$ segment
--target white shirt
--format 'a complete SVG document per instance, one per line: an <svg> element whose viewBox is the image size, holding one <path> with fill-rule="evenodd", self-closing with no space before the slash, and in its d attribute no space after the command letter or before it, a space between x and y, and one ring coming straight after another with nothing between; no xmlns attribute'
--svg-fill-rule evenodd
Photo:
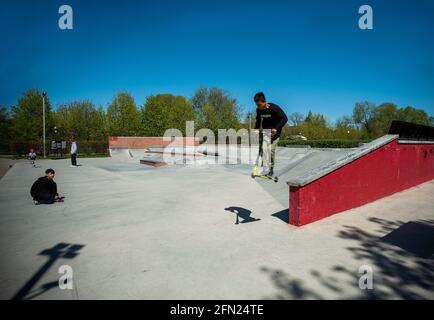
<svg viewBox="0 0 434 320"><path fill-rule="evenodd" d="M72 142L71 147L71 154L73 154L77 153L77 146L76 142Z"/></svg>

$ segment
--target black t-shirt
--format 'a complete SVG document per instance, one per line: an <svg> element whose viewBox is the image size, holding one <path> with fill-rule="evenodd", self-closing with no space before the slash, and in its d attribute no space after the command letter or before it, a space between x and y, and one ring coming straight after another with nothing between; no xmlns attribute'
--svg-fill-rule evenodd
<svg viewBox="0 0 434 320"><path fill-rule="evenodd" d="M286 115L282 109L277 105L273 103L268 103L269 107L262 110L256 109L257 114L256 119L255 129L276 129L277 133L273 136L273 140L277 139L280 136L283 126L287 123L288 119Z"/></svg>
<svg viewBox="0 0 434 320"><path fill-rule="evenodd" d="M32 186L30 191L31 195L34 199L42 199L49 198L52 196L54 197L57 193L57 187L56 183L52 180L50 180L45 176L44 176L35 181Z"/></svg>

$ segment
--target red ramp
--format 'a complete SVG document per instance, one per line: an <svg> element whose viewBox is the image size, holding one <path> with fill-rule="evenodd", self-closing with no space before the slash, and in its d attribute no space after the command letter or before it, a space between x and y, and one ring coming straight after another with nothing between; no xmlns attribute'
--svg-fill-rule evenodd
<svg viewBox="0 0 434 320"><path fill-rule="evenodd" d="M297 226L301 226L340 212L354 208L428 181L434 179L434 141L399 141L399 135L386 135L340 157L315 170L310 171L303 175L288 181L290 205L289 211L290 223Z"/></svg>

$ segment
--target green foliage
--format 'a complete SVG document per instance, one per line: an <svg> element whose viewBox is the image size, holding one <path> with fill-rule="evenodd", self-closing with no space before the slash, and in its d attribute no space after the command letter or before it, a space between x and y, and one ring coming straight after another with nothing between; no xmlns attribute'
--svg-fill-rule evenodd
<svg viewBox="0 0 434 320"><path fill-rule="evenodd" d="M303 121L295 120L301 123L299 126L286 126L283 128L281 138L292 140L297 136L301 135L311 140L355 140L355 141L367 139L366 131L359 129L354 123L352 117L346 116L339 118L336 122L335 126L330 125L324 115L320 114L316 114L309 111L308 115L305 117L301 114L295 115L298 119L303 118Z"/></svg>
<svg viewBox="0 0 434 320"><path fill-rule="evenodd" d="M363 101L365 102L357 102L353 110L353 115L352 115L354 123L362 128L367 131L368 134L372 134L372 130L371 126L373 115L375 110L375 106L374 104L367 101Z"/></svg>
<svg viewBox="0 0 434 320"><path fill-rule="evenodd" d="M55 124L57 129L57 140L64 140L68 141L73 134L80 141L93 141L98 140L102 141L107 139L107 128L105 112L102 108L97 109L90 101L83 101L81 102L77 101L58 107L54 115Z"/></svg>
<svg viewBox="0 0 434 320"><path fill-rule="evenodd" d="M108 132L110 136L136 136L140 135L141 131L141 116L132 96L125 92L119 92L109 106L107 112L107 118Z"/></svg>
<svg viewBox="0 0 434 320"><path fill-rule="evenodd" d="M179 129L185 137L186 131L186 121L191 121L195 120L195 111L192 105L188 100L181 96L176 96L169 94L160 94L148 97L142 110L141 115L142 113L143 132L145 136L163 136L167 129Z"/></svg>
<svg viewBox="0 0 434 320"><path fill-rule="evenodd" d="M430 125L431 121L429 116L425 111L411 107L399 108L394 103L384 103L378 106L375 106L371 103L365 103L365 107L361 108L359 104L356 104L352 115L362 113L361 109L365 110L367 104L368 106L369 112L364 115L363 125L366 129L367 133L372 139L383 135L387 133L393 120L399 120L426 125ZM359 119L358 117L354 117L355 119Z"/></svg>
<svg viewBox="0 0 434 320"><path fill-rule="evenodd" d="M374 109L373 115L371 119L370 125L371 131L370 133L375 137L385 134L388 130L392 121L393 120L398 118L398 109L396 105L391 103L383 103Z"/></svg>
<svg viewBox="0 0 434 320"><path fill-rule="evenodd" d="M413 108L415 107L408 106L404 108L402 108L397 110L397 119L404 121L420 124L425 125L434 125L434 118L429 116L424 110Z"/></svg>
<svg viewBox="0 0 434 320"><path fill-rule="evenodd" d="M0 153L4 153L9 151L11 139L11 119L10 114L6 107L0 106Z"/></svg>
<svg viewBox="0 0 434 320"><path fill-rule="evenodd" d="M106 140L89 140L91 141L78 140L78 152L81 158L84 155L89 155L96 154L100 155L103 154L108 155L108 139L104 139Z"/></svg>
<svg viewBox="0 0 434 320"><path fill-rule="evenodd" d="M335 127L337 128L341 128L345 130L349 129L353 129L355 127L354 124L352 117L348 116L344 116L342 117L337 119Z"/></svg>
<svg viewBox="0 0 434 320"><path fill-rule="evenodd" d="M241 128L240 115L240 110L238 105L236 99L232 98L222 90L218 88L213 88L209 89L201 86L196 92L191 101L193 106L197 114L196 120L197 118L196 129L207 128L217 133L218 129L233 129L237 130Z"/></svg>
<svg viewBox="0 0 434 320"><path fill-rule="evenodd" d="M323 115L319 114L315 114L310 111L309 112L303 123L297 127L300 134L310 139L327 139L332 137L332 131L329 127L326 119Z"/></svg>
<svg viewBox="0 0 434 320"><path fill-rule="evenodd" d="M36 141L42 141L43 133L43 98L42 93L36 89L30 89L24 93L18 102L18 106L12 108L12 135L15 140ZM51 106L48 96L45 100L46 128L46 137L48 141L53 133L54 122L51 110Z"/></svg>
<svg viewBox="0 0 434 320"><path fill-rule="evenodd" d="M294 145L301 146L299 145L307 146L307 145L312 147L313 148L353 148L358 147L361 142L362 144L362 141L354 140L310 140L306 141L300 140L280 140L279 143L280 146L287 146Z"/></svg>
<svg viewBox="0 0 434 320"><path fill-rule="evenodd" d="M30 148L33 148L39 156L42 156L43 151L43 145L42 140L32 141L34 140L19 140L15 138L11 141L10 148L10 153L19 157L26 157L26 156L29 152ZM47 152L51 151L50 150L49 145L47 142L46 149Z"/></svg>
<svg viewBox="0 0 434 320"><path fill-rule="evenodd" d="M124 92L117 94L106 111L102 108L96 108L91 101L78 101L60 105L53 113L50 102L46 96L46 131L47 151L49 151L49 142L53 139L69 141L72 134L76 135L81 153L97 153L102 154L106 152L108 135L119 136L161 136L170 128L178 129L185 135L185 121L196 120L195 129L208 128L217 133L217 129L231 129L249 128L249 114L254 125L256 114L252 112L245 113L242 124L240 108L236 100L221 89L201 87L195 93L191 100L169 94L159 94L148 97L140 111L136 105L132 96ZM378 106L368 101L355 103L352 115L339 118L334 125L330 124L324 115L310 111L306 116L297 112L288 115L289 124L283 127L280 145L290 144L303 145L308 144L314 147L348 148L357 146L360 141L368 141L387 133L393 119L427 125L434 125L434 117L429 115L423 110L408 106L401 109L392 103L384 103ZM17 105L9 111L5 108L0 106L0 151L5 153L9 149L18 154L26 154L31 146L42 151L42 92L36 89L30 89L23 94ZM300 134L309 140L301 141L293 139ZM54 134L54 126L58 134Z"/></svg>
<svg viewBox="0 0 434 320"><path fill-rule="evenodd" d="M245 113L243 122L244 128L249 128L249 126L250 124L252 128L254 127L256 118L256 113L251 111L249 111Z"/></svg>
<svg viewBox="0 0 434 320"><path fill-rule="evenodd" d="M82 140L78 141L78 151L80 158L84 157L99 156L108 156L108 139L104 139L106 140L88 141ZM42 155L42 143L39 141L13 141L10 146L11 147L9 153L19 158L26 157L30 149L31 148L35 148L40 158ZM69 153L70 143L71 142L67 141L67 148L55 153L50 147L49 143L47 143L47 156L57 156L61 155L69 159Z"/></svg>

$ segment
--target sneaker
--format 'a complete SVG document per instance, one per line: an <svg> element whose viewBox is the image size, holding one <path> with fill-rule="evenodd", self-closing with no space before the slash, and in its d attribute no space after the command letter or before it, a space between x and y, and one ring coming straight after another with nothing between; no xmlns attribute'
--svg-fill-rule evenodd
<svg viewBox="0 0 434 320"><path fill-rule="evenodd" d="M72 165L69 167L73 168L78 167L76 165Z"/></svg>
<svg viewBox="0 0 434 320"><path fill-rule="evenodd" d="M35 205L39 205L39 202L36 200L33 201Z"/></svg>

